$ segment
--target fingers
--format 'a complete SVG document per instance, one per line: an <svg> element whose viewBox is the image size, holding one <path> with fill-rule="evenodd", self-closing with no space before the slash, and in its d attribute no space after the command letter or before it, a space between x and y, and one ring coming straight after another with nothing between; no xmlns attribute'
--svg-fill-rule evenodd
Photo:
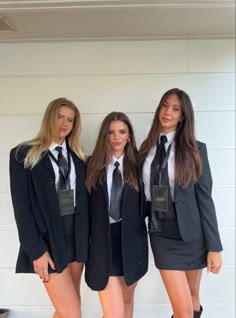
<svg viewBox="0 0 236 318"><path fill-rule="evenodd" d="M208 262L207 265L207 271L208 273L213 272L211 273L218 274L220 272L221 266L220 264L215 263L215 264L212 262Z"/></svg>
<svg viewBox="0 0 236 318"><path fill-rule="evenodd" d="M55 265L50 256L48 252L45 252L41 257L34 261L33 260L34 269L35 273L39 275L40 279L42 279L43 283L47 283L49 280L50 276L48 272L48 270L49 264L51 268L55 270Z"/></svg>
<svg viewBox="0 0 236 318"><path fill-rule="evenodd" d="M56 269L56 267L54 263L51 258L52 257L50 257L48 262L51 268L54 270Z"/></svg>

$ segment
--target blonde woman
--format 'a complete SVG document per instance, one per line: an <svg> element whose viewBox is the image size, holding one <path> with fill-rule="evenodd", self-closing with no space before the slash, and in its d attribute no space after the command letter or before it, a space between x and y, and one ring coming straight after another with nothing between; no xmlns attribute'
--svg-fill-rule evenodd
<svg viewBox="0 0 236 318"><path fill-rule="evenodd" d="M39 132L36 137L19 145L10 152L10 178L11 192L16 222L19 234L20 246L16 268L16 273L36 273L42 281L55 308L54 318L66 318L70 317L81 318L80 287L80 281L84 263L87 259L88 245L88 212L87 193L85 187L85 154L79 140L81 129L80 113L75 105L65 98L59 98L52 101L46 109Z"/></svg>

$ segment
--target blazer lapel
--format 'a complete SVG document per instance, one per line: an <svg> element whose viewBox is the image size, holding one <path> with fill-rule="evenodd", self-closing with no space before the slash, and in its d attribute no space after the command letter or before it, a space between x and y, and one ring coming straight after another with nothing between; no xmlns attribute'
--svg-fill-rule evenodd
<svg viewBox="0 0 236 318"><path fill-rule="evenodd" d="M48 153L44 153L46 154L42 157L41 162L53 175L54 173L54 172L52 164L50 159Z"/></svg>

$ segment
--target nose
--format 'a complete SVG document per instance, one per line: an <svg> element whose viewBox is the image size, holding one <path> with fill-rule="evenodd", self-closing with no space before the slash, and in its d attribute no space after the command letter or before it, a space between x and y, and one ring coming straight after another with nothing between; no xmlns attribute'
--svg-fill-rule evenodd
<svg viewBox="0 0 236 318"><path fill-rule="evenodd" d="M166 110L166 114L169 115L171 114L171 107L167 107Z"/></svg>
<svg viewBox="0 0 236 318"><path fill-rule="evenodd" d="M66 119L64 117L62 122L63 126L67 126L68 123Z"/></svg>
<svg viewBox="0 0 236 318"><path fill-rule="evenodd" d="M119 134L117 133L114 134L114 138L115 140L119 139Z"/></svg>

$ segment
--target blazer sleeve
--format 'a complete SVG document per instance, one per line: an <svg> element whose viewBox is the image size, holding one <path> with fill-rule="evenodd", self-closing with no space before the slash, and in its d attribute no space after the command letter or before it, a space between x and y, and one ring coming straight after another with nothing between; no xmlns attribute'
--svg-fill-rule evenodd
<svg viewBox="0 0 236 318"><path fill-rule="evenodd" d="M198 206L200 213L203 230L204 235L206 243L207 250L217 252L223 250L222 246L219 233L216 214L214 203L212 197L212 178L208 158L206 145L202 143L199 143L199 149L202 160L202 173L198 180L198 181L195 185L195 192Z"/></svg>
<svg viewBox="0 0 236 318"><path fill-rule="evenodd" d="M10 187L13 206L15 218L17 226L20 243L22 248L32 261L42 256L47 249L47 247L37 227L34 217L32 207L32 203L30 199L29 189L30 185L30 170L24 168L24 159L27 151L20 150L17 154L16 158L16 149L12 149L10 153Z"/></svg>

